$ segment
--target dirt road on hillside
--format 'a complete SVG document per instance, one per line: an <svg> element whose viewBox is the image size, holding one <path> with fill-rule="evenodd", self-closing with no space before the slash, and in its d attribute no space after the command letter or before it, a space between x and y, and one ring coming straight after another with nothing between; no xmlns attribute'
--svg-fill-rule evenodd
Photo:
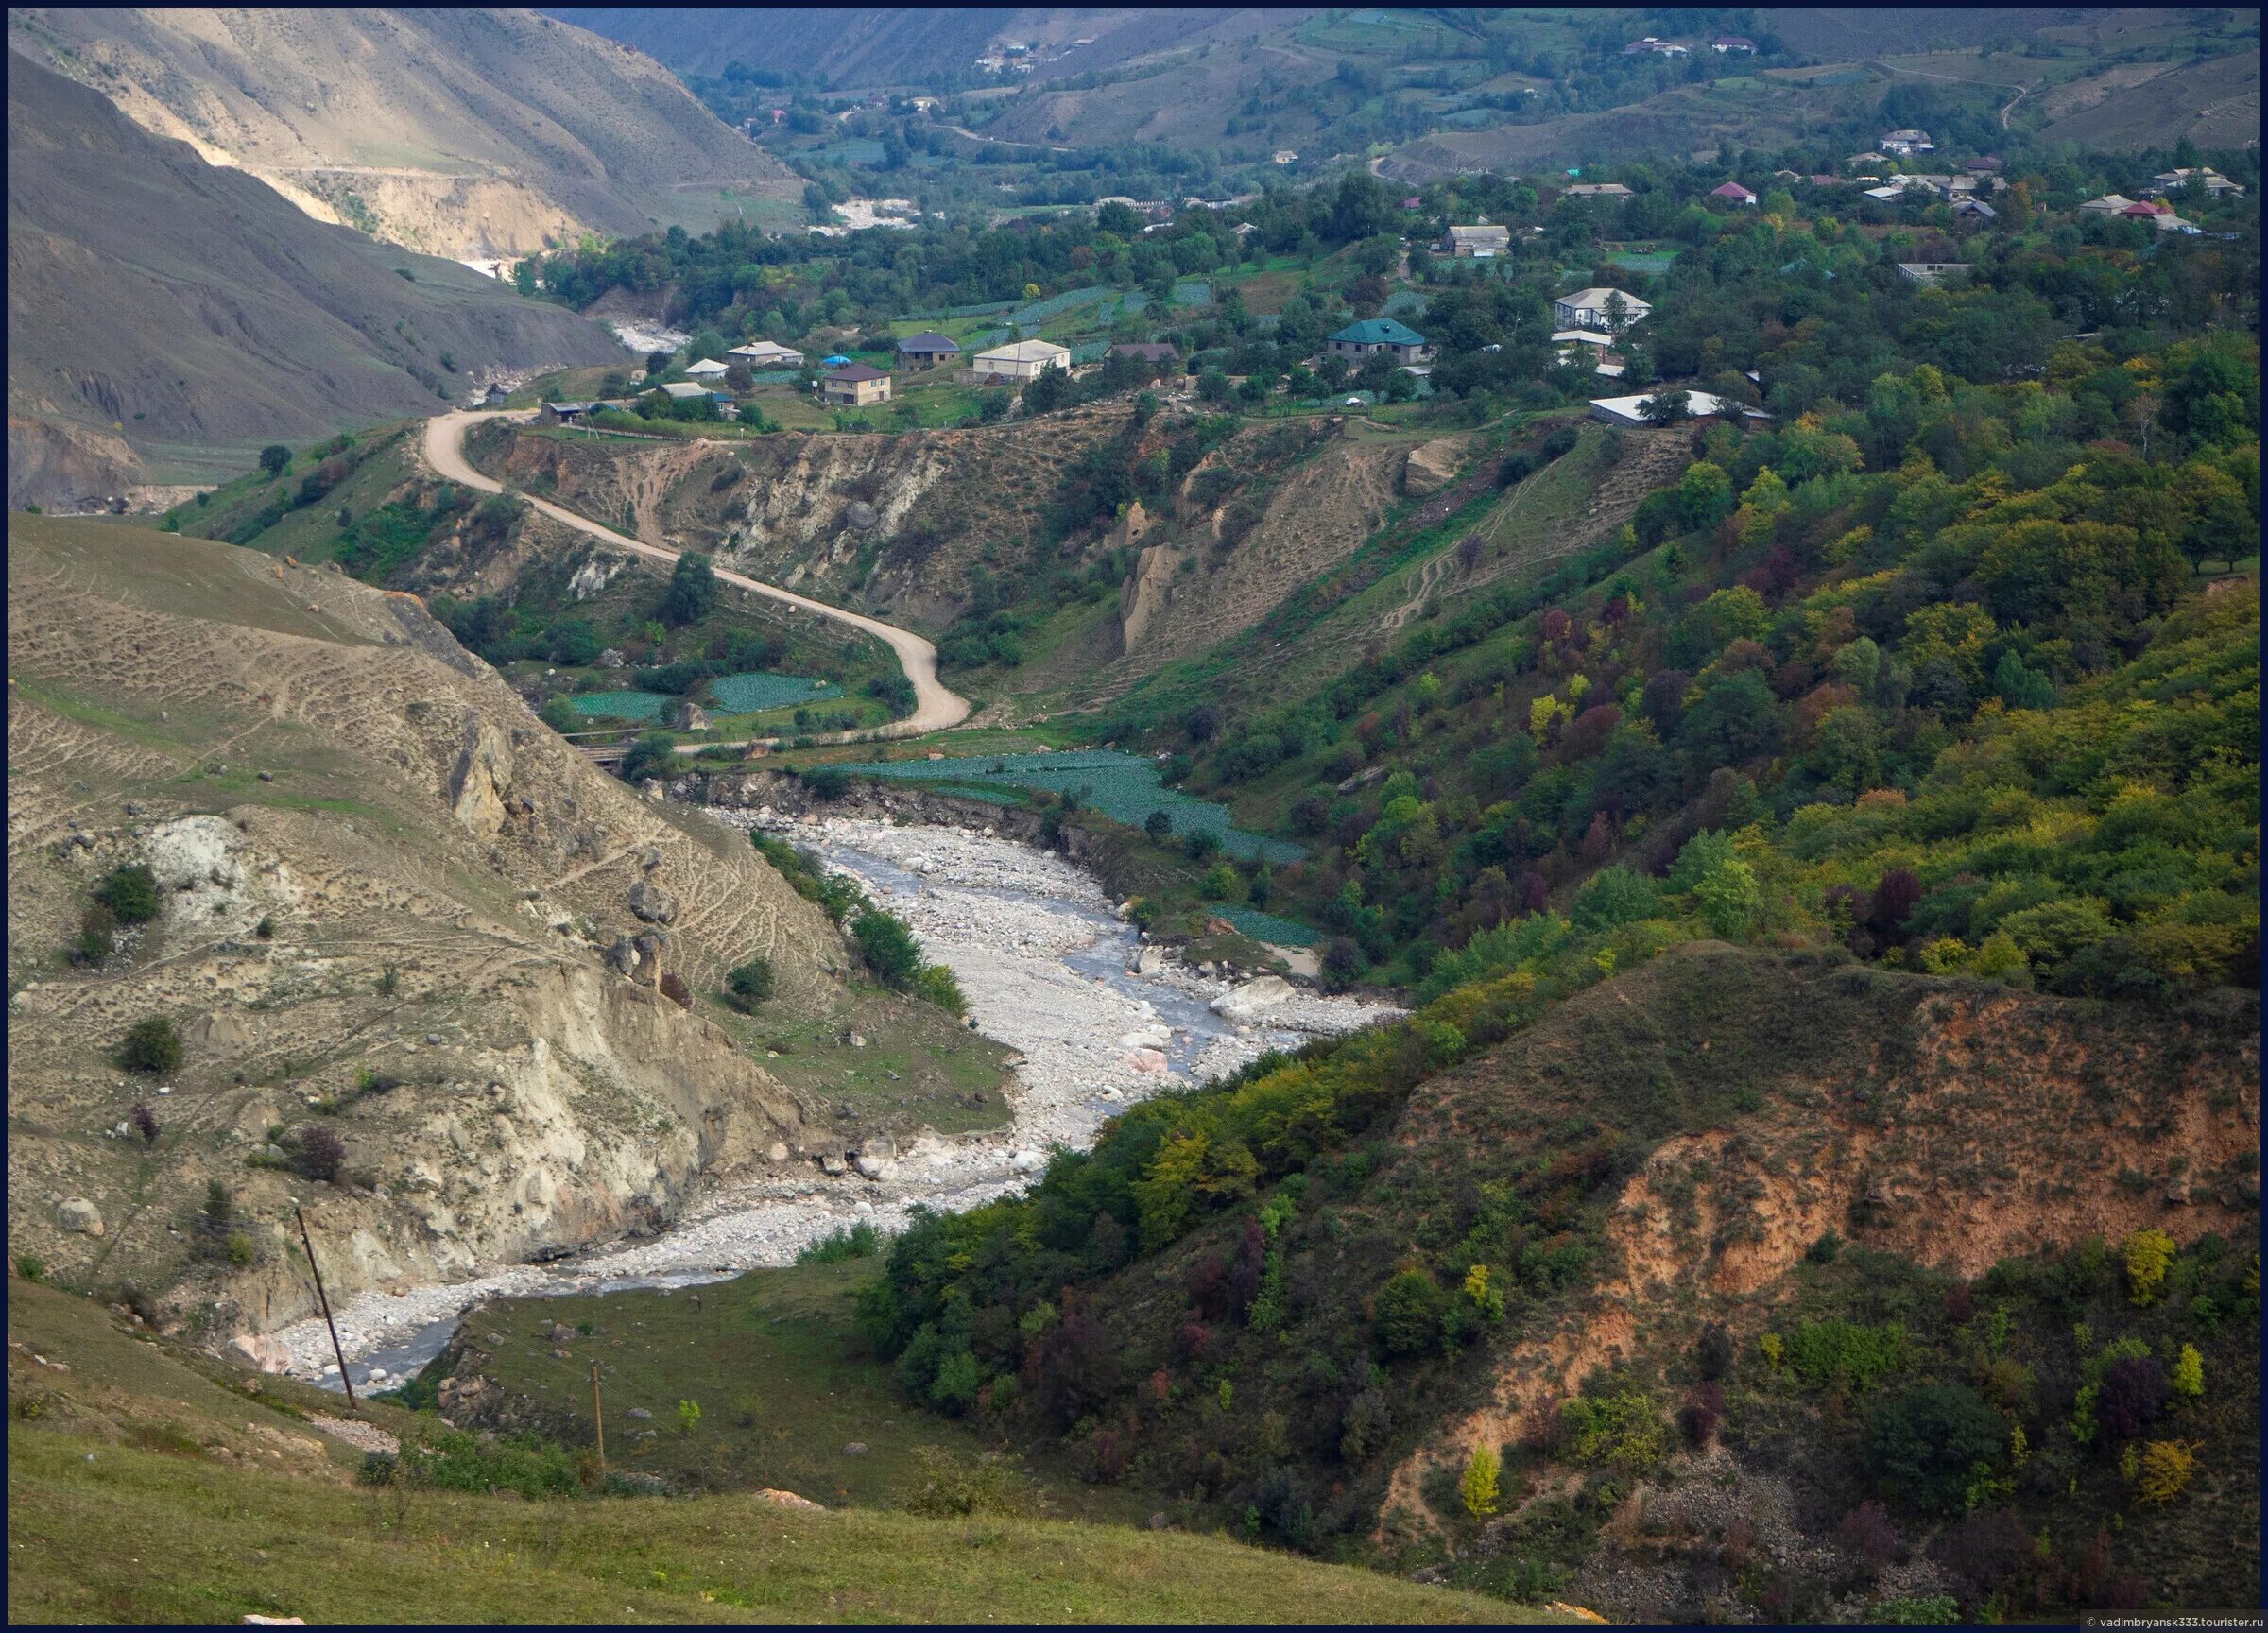
<svg viewBox="0 0 2268 1633"><path fill-rule="evenodd" d="M892 649L916 692L916 709L911 716L872 731L844 735L840 740L912 736L958 725L971 713L971 704L937 680L936 649L930 642L906 630L793 593L718 567L713 569L718 581L742 588L850 626L880 640ZM487 420L531 420L529 411L452 412L428 421L423 456L438 474L486 492L503 492L502 485L476 470L464 455L464 439L472 425ZM681 552L640 541L540 497L524 493L515 495L544 515L623 551L674 563Z"/></svg>

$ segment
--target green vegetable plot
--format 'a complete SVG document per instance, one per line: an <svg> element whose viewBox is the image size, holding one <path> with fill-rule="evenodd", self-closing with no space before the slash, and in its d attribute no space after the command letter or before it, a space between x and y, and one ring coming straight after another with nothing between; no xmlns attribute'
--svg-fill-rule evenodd
<svg viewBox="0 0 2268 1633"><path fill-rule="evenodd" d="M744 673L721 677L713 681L710 689L717 712L740 713L819 700L838 700L842 695L840 686L832 680L763 673Z"/></svg>
<svg viewBox="0 0 2268 1633"><path fill-rule="evenodd" d="M1156 765L1145 759L1114 751L1091 751L845 765L841 769L858 775L950 784L980 794L985 784L1075 793L1085 804L1108 818L1140 827L1152 811L1165 811L1177 835L1208 831L1220 837L1225 853L1241 858L1288 863L1305 855L1302 847L1234 829L1224 807L1160 786Z"/></svg>
<svg viewBox="0 0 2268 1633"><path fill-rule="evenodd" d="M587 716L644 721L659 719L679 699L663 694L643 691L626 690L578 695L569 700L575 711Z"/></svg>

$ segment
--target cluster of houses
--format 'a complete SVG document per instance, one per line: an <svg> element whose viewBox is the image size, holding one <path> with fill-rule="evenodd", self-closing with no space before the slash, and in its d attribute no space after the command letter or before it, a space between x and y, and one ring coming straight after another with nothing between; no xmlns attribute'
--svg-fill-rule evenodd
<svg viewBox="0 0 2268 1633"><path fill-rule="evenodd" d="M1689 55L1693 47L1686 43L1662 40L1648 35L1624 46L1623 53L1624 57L1654 55L1672 58ZM1710 51L1721 55L1738 54L1754 55L1758 51L1755 42L1749 38L1737 36L1717 36L1709 43Z"/></svg>
<svg viewBox="0 0 2268 1633"><path fill-rule="evenodd" d="M1651 315L1651 304L1624 290L1590 286L1554 300L1552 342L1562 366L1586 361L1596 374L1618 379L1625 370L1617 347L1626 331ZM1038 338L1010 341L964 357L962 346L945 335L923 331L896 342L896 368L923 371L960 362L962 382L996 386L1028 382L1052 370L1071 371L1074 353L1061 344ZM2007 189L2000 158L1969 160L1960 175L1807 176L1785 169L1774 172L1776 182L1832 187L1879 181L1864 196L1886 201L1918 194L1950 203L1955 215L1993 220L1997 212L1984 196ZM2159 231L2196 234L2200 229L2178 215L2163 194L2177 187L2201 189L2213 198L2242 194L2242 188L2208 167L2182 167L2154 176L2142 200L2111 192L2079 206L2084 213L2149 221ZM1379 317L1354 322L1328 336L1324 353L1356 368L1378 357L1422 376L1436 357L1436 347L1397 318ZM703 358L685 369L686 379L658 387L674 400L710 395L723 418L738 417L733 397L713 389L736 363L753 371L803 369L805 353L772 341L760 339L730 350L726 361ZM857 409L892 401L893 373L843 356L829 356L816 387L828 404ZM1453 259L1488 259L1510 252L1513 229L1485 220L1447 226L1436 249ZM1849 156L1846 166L1881 163L1934 149L1928 131L1902 129L1883 135L1879 152ZM1967 277L1968 263L1901 263L1900 275L1927 287ZM1645 424L1645 396L1593 401L1594 417L1616 423ZM1131 356L1152 364L1179 364L1180 352L1169 343L1123 343L1109 347L1109 356ZM550 419L570 424L597 409L631 407L627 400L547 404ZM1692 418L1765 416L1704 393L1691 394ZM1608 182L1570 184L1561 196L1613 202L1636 196L1625 184ZM1729 180L1710 191L1707 198L1738 209L1759 204L1755 191ZM1626 48L1680 55L1689 47L1648 38ZM1754 51L1753 42L1723 36L1711 45L1717 51ZM501 386L490 388L490 403L503 398ZM1113 199L1151 213L1136 199Z"/></svg>
<svg viewBox="0 0 2268 1633"><path fill-rule="evenodd" d="M2150 185L2156 195L2138 200L2112 192L2084 202L2079 207L2083 213L2145 221L2158 231L2197 236L2203 230L2178 214L2163 194L2177 186L2203 186L2210 198L2242 195L2244 189L2208 167L2183 167L2153 177Z"/></svg>

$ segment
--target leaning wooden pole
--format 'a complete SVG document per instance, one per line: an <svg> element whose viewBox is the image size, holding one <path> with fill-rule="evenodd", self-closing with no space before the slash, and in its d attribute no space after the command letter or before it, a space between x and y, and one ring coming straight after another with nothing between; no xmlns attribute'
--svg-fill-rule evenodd
<svg viewBox="0 0 2268 1633"><path fill-rule="evenodd" d="M606 1477L606 1463L604 1440L603 1406L599 1364L595 1360L591 1364L590 1378L593 1392L599 1479L603 1487Z"/></svg>
<svg viewBox="0 0 2268 1633"><path fill-rule="evenodd" d="M301 1207L295 1202L294 1207L295 1218L301 1230L318 1298L338 1366L343 1387L351 1406L357 1404L340 1343L312 1246L311 1238Z"/></svg>

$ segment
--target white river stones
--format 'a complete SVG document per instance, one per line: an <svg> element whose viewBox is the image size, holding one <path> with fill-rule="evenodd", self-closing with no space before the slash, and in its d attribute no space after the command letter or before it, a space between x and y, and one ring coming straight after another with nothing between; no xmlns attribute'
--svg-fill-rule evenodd
<svg viewBox="0 0 2268 1633"><path fill-rule="evenodd" d="M662 1235L544 1265L506 1266L465 1281L364 1295L336 1312L340 1340L358 1383L374 1365L402 1376L438 1349L446 1324L476 1298L495 1294L590 1292L623 1283L684 1282L791 1261L799 1248L857 1218L896 1229L915 1204L957 1211L1025 1186L1044 1166L1050 1147L1087 1148L1108 1118L1134 1101L1229 1072L1268 1050L1349 1031L1398 1013L1389 1007L1319 996L1264 976L1246 984L1199 974L1143 945L1092 877L1057 856L978 831L846 818L795 819L762 811L711 813L740 828L766 828L816 851L830 868L857 876L871 897L910 923L927 957L953 969L979 1030L1021 1054L1009 1092L1013 1126L994 1135L871 1141L860 1165L837 1179L818 1174L721 1185L699 1198ZM272 1335L294 1374L323 1382L330 1340L319 1319L295 1323Z"/></svg>

